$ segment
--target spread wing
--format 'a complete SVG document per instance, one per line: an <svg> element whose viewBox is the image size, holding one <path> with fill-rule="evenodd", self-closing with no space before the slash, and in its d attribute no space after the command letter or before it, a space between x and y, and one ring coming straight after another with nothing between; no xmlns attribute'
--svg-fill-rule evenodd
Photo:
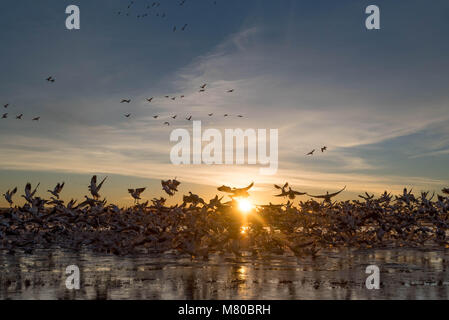
<svg viewBox="0 0 449 320"><path fill-rule="evenodd" d="M292 192L296 195L303 195L308 194L306 192L302 192L294 191L292 189Z"/></svg>
<svg viewBox="0 0 449 320"><path fill-rule="evenodd" d="M248 187L240 189L239 190L243 191L247 191L254 186L254 182L252 182Z"/></svg>
<svg viewBox="0 0 449 320"><path fill-rule="evenodd" d="M339 191L332 194L327 195L330 197L332 197L336 196L342 192L346 189L346 185L344 188Z"/></svg>
<svg viewBox="0 0 449 320"><path fill-rule="evenodd" d="M146 190L146 188L139 188L135 190L137 191L136 192L139 194L140 194Z"/></svg>

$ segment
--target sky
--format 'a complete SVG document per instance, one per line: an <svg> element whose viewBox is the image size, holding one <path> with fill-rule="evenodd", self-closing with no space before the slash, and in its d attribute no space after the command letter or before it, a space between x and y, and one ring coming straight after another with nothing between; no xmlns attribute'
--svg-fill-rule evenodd
<svg viewBox="0 0 449 320"><path fill-rule="evenodd" d="M177 177L182 183L176 201L190 190L207 198L217 194L216 187L225 184L241 188L254 180L253 198L256 203L275 202L273 184L288 182L297 190L312 193L332 192L348 186L338 199L349 199L364 191L378 194L386 190L400 193L403 187L437 191L449 184L449 60L447 54L449 50L449 2L445 0L350 1L250 0L188 0L180 7L180 0L161 0L158 9L151 8L147 17L139 18L154 1L136 0L129 10L127 0L61 1L6 0L0 2L0 39L2 44L0 66L0 108L9 113L8 119L0 119L0 192L18 186L17 204L26 182L39 183L38 196L49 197L47 190L65 180L62 199L83 199L92 175L109 176L101 193L108 201L123 205L132 205L127 188L147 187L143 199L163 196L159 180ZM260 175L258 165L172 165L169 156L174 143L169 140L171 131L177 128L192 129L192 123L184 119L189 115L202 122L203 129L279 129L279 168L275 176ZM81 30L67 30L65 8L72 4L79 5ZM367 30L365 8L372 3L380 7L380 30ZM177 113L179 118L168 127L162 123ZM198 93L199 86L208 83L206 92ZM45 81L50 74L57 80L53 83ZM304 155L313 149L317 149L314 157ZM178 96L177 100L164 99L165 95ZM130 104L120 104L121 99L132 99ZM323 153L318 149L325 145L329 149ZM14 119L20 113L24 114L23 120ZM42 117L37 123L30 120L37 116ZM128 119L124 117L125 112L133 115ZM1 198L0 206L8 205ZM154 96L152 104L145 101Z"/></svg>

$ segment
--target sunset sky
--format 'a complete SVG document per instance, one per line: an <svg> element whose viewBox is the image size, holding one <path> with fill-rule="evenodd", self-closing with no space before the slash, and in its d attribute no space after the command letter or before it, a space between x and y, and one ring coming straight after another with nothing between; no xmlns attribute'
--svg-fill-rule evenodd
<svg viewBox="0 0 449 320"><path fill-rule="evenodd" d="M347 184L347 191L338 198L351 198L363 191L379 193L386 189L399 193L404 186L416 190L438 190L449 185L449 19L449 2L445 0L304 1L216 0L189 0L181 7L178 0L159 0L161 6L146 18L137 18L152 1L134 0L134 5L128 10L129 1L110 0L104 1L17 0L0 2L0 38L2 43L0 65L0 113L9 112L9 119L0 119L0 193L17 186L20 192L15 197L18 202L26 182L41 183L38 195L48 197L46 190L65 180L62 199L83 198L92 174L109 177L100 193L111 202L126 205L133 204L126 188L147 187L144 200L163 195L159 180L177 177L182 183L179 193L196 192L208 199L218 193L215 188L223 184L242 187L254 181L254 203L273 201L273 183L282 184L287 181L298 190L313 193L338 190ZM279 171L273 176L259 176L259 166L173 166L168 155L174 144L169 141L170 132L177 128L191 129L192 123L184 119L189 115L202 122L203 128L279 129ZM81 12L81 30L71 32L65 28L65 7L71 4L79 5ZM379 5L381 12L381 30L369 31L365 29L365 8L371 4ZM175 113L179 118L166 128L162 123ZM165 95L186 97L175 101L164 99ZM197 92L203 83L209 84L205 93ZM55 84L44 81L50 74L56 78ZM313 149L318 149L313 158L304 155ZM167 13L165 18L155 17L154 12ZM323 144L329 148L324 154L318 150ZM133 99L130 104L119 104L125 98ZM30 121L35 116L42 116L39 122ZM23 120L14 119L20 113L24 114ZM132 113L131 119L124 118L124 113ZM154 96L151 105L144 100ZM179 31L187 23L186 31ZM7 206L1 198L0 206Z"/></svg>

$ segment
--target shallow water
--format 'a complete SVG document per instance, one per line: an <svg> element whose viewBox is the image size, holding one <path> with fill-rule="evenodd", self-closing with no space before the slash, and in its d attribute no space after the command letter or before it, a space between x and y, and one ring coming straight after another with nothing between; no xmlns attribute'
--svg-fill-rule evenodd
<svg viewBox="0 0 449 320"><path fill-rule="evenodd" d="M345 250L323 252L314 260L309 258L299 261L293 257L272 257L265 259L248 257L214 256L208 261L199 261L167 255L141 255L122 257L95 254L88 252L77 253L61 250L37 250L31 256L19 252L14 255L0 254L0 299L449 299L449 275L446 271L449 263L449 251L443 250L394 249L382 250ZM81 273L81 290L68 290L65 286L65 268L69 265L78 265ZM368 290L365 286L366 277L365 268L373 263L380 268L381 289L377 290Z"/></svg>

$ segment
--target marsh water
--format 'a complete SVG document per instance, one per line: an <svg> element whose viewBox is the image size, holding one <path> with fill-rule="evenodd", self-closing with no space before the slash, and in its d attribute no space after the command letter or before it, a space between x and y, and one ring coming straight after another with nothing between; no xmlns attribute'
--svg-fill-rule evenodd
<svg viewBox="0 0 449 320"><path fill-rule="evenodd" d="M0 299L449 299L449 275L446 271L449 265L449 251L441 249L410 249L354 250L347 249L323 252L316 259L306 258L302 260L286 256L259 258L248 256L236 258L232 256L212 256L208 261L198 260L167 254L143 254L123 257L95 254L87 251L78 253L58 249L56 250L37 250L30 255L18 252L13 255L0 253ZM65 285L66 276L65 270L68 265L77 265L80 270L80 290L68 290ZM365 284L367 274L365 273L367 265L377 265L380 269L380 290L367 290Z"/></svg>

